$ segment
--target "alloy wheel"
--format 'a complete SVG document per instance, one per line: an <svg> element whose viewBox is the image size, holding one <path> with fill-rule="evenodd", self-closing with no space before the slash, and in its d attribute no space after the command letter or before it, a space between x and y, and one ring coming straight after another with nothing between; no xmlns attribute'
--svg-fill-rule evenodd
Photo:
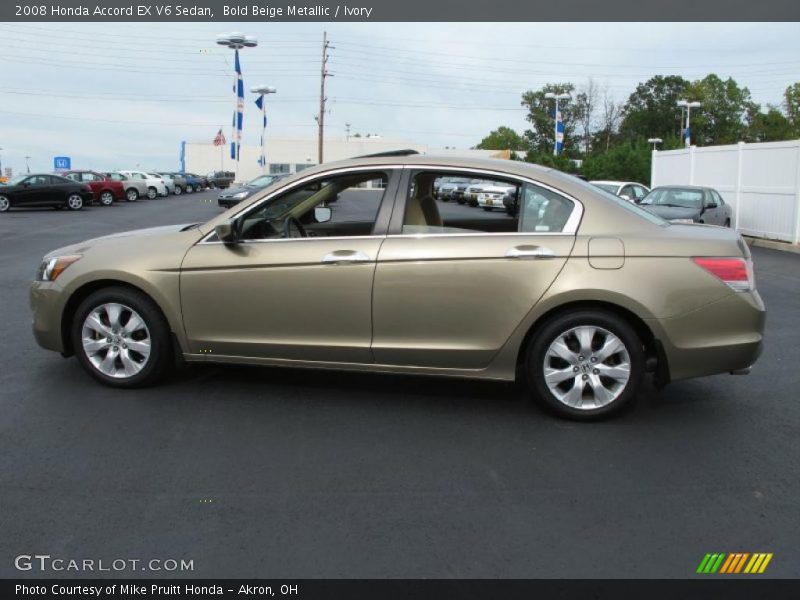
<svg viewBox="0 0 800 600"><path fill-rule="evenodd" d="M126 198L128 202L133 202L137 201L138 197L138 193L135 189L131 189L126 192Z"/></svg>
<svg viewBox="0 0 800 600"><path fill-rule="evenodd" d="M111 192L103 192L100 197L100 201L103 206L109 206L113 204L113 200L114 200L113 196Z"/></svg>
<svg viewBox="0 0 800 600"><path fill-rule="evenodd" d="M569 407L581 410L590 410L605 406L615 401L624 391L631 376L631 361L629 353L621 339L611 332L601 327L587 325L572 328L559 335L552 341L545 354L543 374L545 382L549 390L558 401Z"/></svg>
<svg viewBox="0 0 800 600"><path fill-rule="evenodd" d="M147 198L152 200L156 198L158 194L157 190L155 188L151 187L149 187L147 193Z"/></svg>
<svg viewBox="0 0 800 600"><path fill-rule="evenodd" d="M118 379L130 378L140 372L146 365L150 357L152 345L150 333L142 317L130 307L117 303L104 303L93 309L87 316L82 326L81 343L86 356L95 369L104 375Z"/></svg>
<svg viewBox="0 0 800 600"><path fill-rule="evenodd" d="M9 199L5 196L0 196L0 212L4 212L8 211L10 207L10 203Z"/></svg>
<svg viewBox="0 0 800 600"><path fill-rule="evenodd" d="M67 198L67 203L68 207L72 210L80 210L83 206L83 199L80 195L76 194L72 194Z"/></svg>

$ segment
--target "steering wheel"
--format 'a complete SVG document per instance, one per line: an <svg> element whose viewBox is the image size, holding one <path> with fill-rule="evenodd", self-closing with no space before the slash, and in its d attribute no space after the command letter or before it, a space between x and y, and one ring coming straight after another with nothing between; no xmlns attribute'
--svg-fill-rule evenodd
<svg viewBox="0 0 800 600"><path fill-rule="evenodd" d="M307 237L307 233L305 229L301 223L297 218L293 217L288 217L284 223L284 238ZM293 227L299 235L293 235L292 227Z"/></svg>

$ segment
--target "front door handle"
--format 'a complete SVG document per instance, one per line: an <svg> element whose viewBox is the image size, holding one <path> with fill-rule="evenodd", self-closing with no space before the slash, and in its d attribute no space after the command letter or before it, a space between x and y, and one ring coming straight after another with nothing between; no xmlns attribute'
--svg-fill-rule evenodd
<svg viewBox="0 0 800 600"><path fill-rule="evenodd" d="M370 262L370 257L365 253L361 251L345 250L338 250L325 255L322 260L322 264L340 264L353 263Z"/></svg>
<svg viewBox="0 0 800 600"><path fill-rule="evenodd" d="M527 245L514 246L505 252L505 257L509 258L528 259L546 259L555 257L555 252L551 249L543 246Z"/></svg>

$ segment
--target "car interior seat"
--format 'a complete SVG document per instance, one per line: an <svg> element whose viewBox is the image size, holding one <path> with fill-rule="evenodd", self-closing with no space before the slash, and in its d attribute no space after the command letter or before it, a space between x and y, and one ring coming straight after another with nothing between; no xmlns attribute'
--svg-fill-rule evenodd
<svg viewBox="0 0 800 600"><path fill-rule="evenodd" d="M433 197L433 184L435 177L433 174L422 174L417 176L415 188L413 195L408 199L406 209L404 225L415 226L442 227L443 223L435 200Z"/></svg>

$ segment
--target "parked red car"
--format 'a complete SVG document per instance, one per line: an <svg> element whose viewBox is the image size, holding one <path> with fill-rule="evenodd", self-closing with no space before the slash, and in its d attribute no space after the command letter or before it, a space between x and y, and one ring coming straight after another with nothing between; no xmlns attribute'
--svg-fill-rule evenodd
<svg viewBox="0 0 800 600"><path fill-rule="evenodd" d="M94 198L93 203L98 203L104 206L110 206L116 200L125 200L125 190L122 182L113 180L109 177L101 173L88 170L72 170L60 174L63 176L74 181L83 183L89 186L93 192Z"/></svg>

